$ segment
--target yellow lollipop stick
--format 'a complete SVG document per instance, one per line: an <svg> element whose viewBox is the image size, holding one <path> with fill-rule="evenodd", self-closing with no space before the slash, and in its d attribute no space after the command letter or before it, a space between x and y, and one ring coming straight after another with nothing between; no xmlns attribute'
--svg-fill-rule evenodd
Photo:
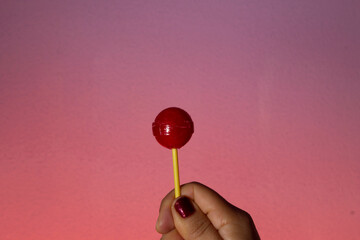
<svg viewBox="0 0 360 240"><path fill-rule="evenodd" d="M180 190L179 170L178 161L178 152L176 148L172 148L173 164L174 177L175 191L175 198L179 197L181 195Z"/></svg>

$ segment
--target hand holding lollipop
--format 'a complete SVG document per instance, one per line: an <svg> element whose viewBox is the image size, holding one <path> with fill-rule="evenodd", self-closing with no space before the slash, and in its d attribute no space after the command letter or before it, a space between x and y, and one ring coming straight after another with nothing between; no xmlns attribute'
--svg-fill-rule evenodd
<svg viewBox="0 0 360 240"><path fill-rule="evenodd" d="M194 131L194 126L191 118L189 114L183 110L179 108L174 107L170 107L160 112L155 119L152 125L153 134L158 142L163 146L169 149L172 149L173 161L174 174L175 190L175 198L180 197L180 183L179 179L178 156L178 149L185 145L190 139Z"/></svg>

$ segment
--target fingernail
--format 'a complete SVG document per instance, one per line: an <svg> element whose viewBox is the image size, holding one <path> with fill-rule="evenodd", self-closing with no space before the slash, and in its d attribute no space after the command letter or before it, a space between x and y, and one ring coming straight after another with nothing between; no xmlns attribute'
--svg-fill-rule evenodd
<svg viewBox="0 0 360 240"><path fill-rule="evenodd" d="M181 197L175 202L174 207L175 209L179 214L182 218L185 218L191 215L195 212L195 209L193 205L192 204L190 199L186 197Z"/></svg>

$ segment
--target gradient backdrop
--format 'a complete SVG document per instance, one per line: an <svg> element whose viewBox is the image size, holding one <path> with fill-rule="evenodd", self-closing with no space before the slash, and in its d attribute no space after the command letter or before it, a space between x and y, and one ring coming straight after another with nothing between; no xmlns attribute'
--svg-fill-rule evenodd
<svg viewBox="0 0 360 240"><path fill-rule="evenodd" d="M195 123L195 133L189 143L179 151L181 182L199 181L214 188L228 200L251 214L263 239L271 240L336 239L358 240L360 233L360 26L359 1L346 0L264 1L91 1L87 0L57 1L0 1L0 240L71 240L160 239L154 228L161 199L173 186L171 152L158 144L152 135L151 124L158 113L166 107L177 106L189 111Z"/></svg>

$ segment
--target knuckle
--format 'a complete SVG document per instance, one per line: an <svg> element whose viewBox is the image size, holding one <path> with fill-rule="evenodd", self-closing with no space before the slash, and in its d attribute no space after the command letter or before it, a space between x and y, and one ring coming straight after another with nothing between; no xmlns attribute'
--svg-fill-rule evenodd
<svg viewBox="0 0 360 240"><path fill-rule="evenodd" d="M193 185L202 186L204 185L196 181L191 181L193 182L189 182L184 185Z"/></svg>
<svg viewBox="0 0 360 240"><path fill-rule="evenodd" d="M249 225L252 221L252 219L249 213L245 211L241 210L240 211L240 217L243 222Z"/></svg>

